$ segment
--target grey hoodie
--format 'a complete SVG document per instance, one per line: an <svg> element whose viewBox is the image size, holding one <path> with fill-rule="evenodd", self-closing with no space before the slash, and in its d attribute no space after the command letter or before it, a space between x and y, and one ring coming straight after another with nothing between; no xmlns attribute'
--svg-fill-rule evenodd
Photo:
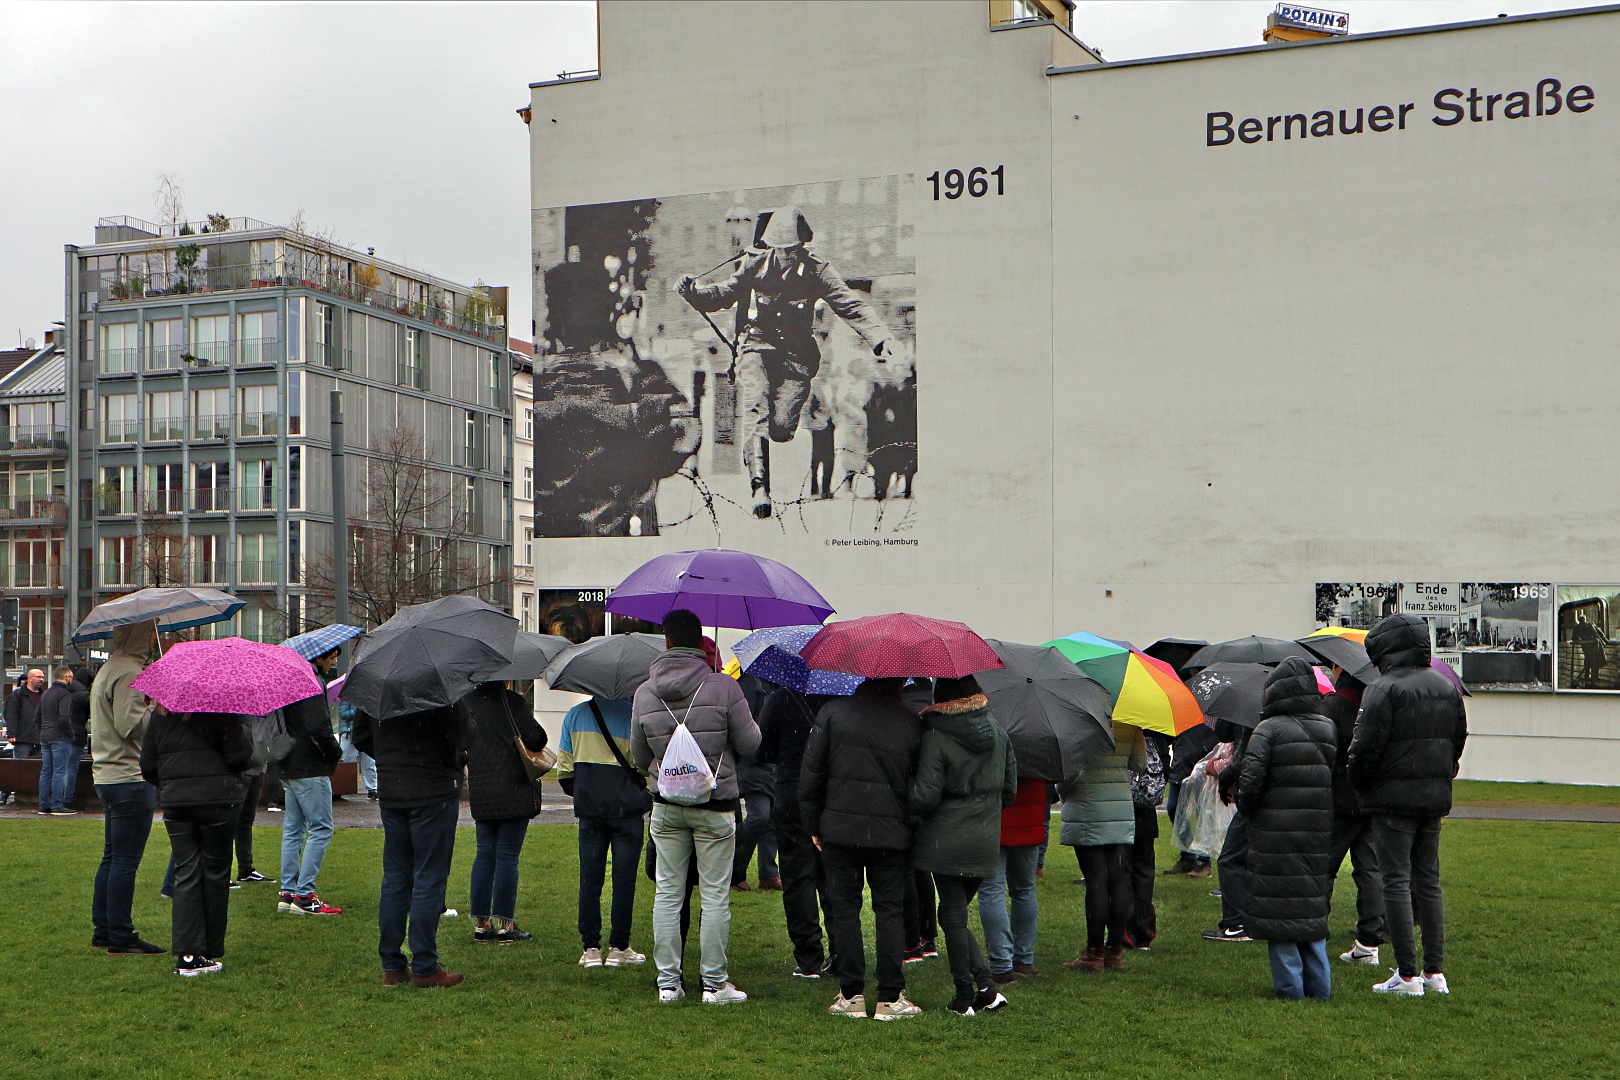
<svg viewBox="0 0 1620 1080"><path fill-rule="evenodd" d="M633 701L631 743L633 762L654 777L652 787L657 801L656 782L663 756L678 720L683 720L697 741L718 781L706 809L728 812L735 809L739 793L735 764L737 758L754 753L760 741L760 733L737 681L712 670L701 650L674 648L651 662L649 677L636 692Z"/></svg>

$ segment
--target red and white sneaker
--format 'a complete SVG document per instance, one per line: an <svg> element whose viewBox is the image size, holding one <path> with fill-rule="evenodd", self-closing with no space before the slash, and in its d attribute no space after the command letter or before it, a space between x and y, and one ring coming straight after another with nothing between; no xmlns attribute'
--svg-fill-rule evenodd
<svg viewBox="0 0 1620 1080"><path fill-rule="evenodd" d="M294 913L310 915L338 915L342 913L342 909L325 903L316 895L312 893L306 896L295 899L290 910Z"/></svg>

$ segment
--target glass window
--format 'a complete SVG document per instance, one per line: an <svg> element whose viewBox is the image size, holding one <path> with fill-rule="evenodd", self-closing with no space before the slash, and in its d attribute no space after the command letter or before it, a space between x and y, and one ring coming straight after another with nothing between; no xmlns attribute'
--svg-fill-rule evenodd
<svg viewBox="0 0 1620 1080"><path fill-rule="evenodd" d="M102 468L101 499L102 512L112 514L133 514L136 510L136 496L135 467L131 465L121 466L106 466Z"/></svg>
<svg viewBox="0 0 1620 1080"><path fill-rule="evenodd" d="M526 527L523 531L523 542L521 551L522 561L522 565L532 565L532 554L534 535L534 529L531 527Z"/></svg>
<svg viewBox="0 0 1620 1080"><path fill-rule="evenodd" d="M302 473L301 448L297 446L288 448L288 509L296 509L301 508L301 489Z"/></svg>
<svg viewBox="0 0 1620 1080"><path fill-rule="evenodd" d="M156 441L179 440L184 438L184 406L183 393L177 390L152 393L146 395L148 439Z"/></svg>
<svg viewBox="0 0 1620 1080"><path fill-rule="evenodd" d="M190 353L199 367L229 363L229 317L225 315L193 317L192 328Z"/></svg>
<svg viewBox="0 0 1620 1080"><path fill-rule="evenodd" d="M524 418L522 430L523 436L526 440L532 441L534 437L534 412L533 408L526 408L524 411Z"/></svg>
<svg viewBox="0 0 1620 1080"><path fill-rule="evenodd" d="M421 331L408 328L405 332L404 352L401 358L399 381L401 385L418 389L426 389L425 336Z"/></svg>
<svg viewBox="0 0 1620 1080"><path fill-rule="evenodd" d="M238 315L238 362L244 364L274 362L277 358L277 315L274 311L245 313Z"/></svg>
<svg viewBox="0 0 1620 1080"><path fill-rule="evenodd" d="M277 388L272 384L244 386L238 388L238 403L239 433L241 437L272 436L279 433L280 417L277 406Z"/></svg>
<svg viewBox="0 0 1620 1080"><path fill-rule="evenodd" d="M228 562L225 556L226 537L215 534L194 534L192 536L193 564L193 578L195 582L203 584L223 583L229 581Z"/></svg>
<svg viewBox="0 0 1620 1080"><path fill-rule="evenodd" d="M276 463L274 459L247 459L238 462L239 491L238 510L249 511L274 510L276 506Z"/></svg>
<svg viewBox="0 0 1620 1080"><path fill-rule="evenodd" d="M134 442L138 439L139 429L135 394L113 394L100 396L100 404L102 431L101 442L108 443Z"/></svg>
<svg viewBox="0 0 1620 1080"><path fill-rule="evenodd" d="M534 469L526 466L523 470L523 500L532 501L534 497Z"/></svg>
<svg viewBox="0 0 1620 1080"><path fill-rule="evenodd" d="M288 579L289 583L301 582L301 522L294 520L287 523Z"/></svg>
<svg viewBox="0 0 1620 1080"><path fill-rule="evenodd" d="M336 368L340 366L340 358L336 346L335 323L335 314L332 304L316 303L313 317L315 336L315 351L312 359L329 367Z"/></svg>
<svg viewBox="0 0 1620 1080"><path fill-rule="evenodd" d="M282 637L276 613L271 609L258 604L249 604L241 610L238 617L240 624L240 636L248 640L263 642L276 642Z"/></svg>
<svg viewBox="0 0 1620 1080"><path fill-rule="evenodd" d="M301 434L302 381L300 372L294 371L288 373L287 425L289 435L296 435Z"/></svg>
<svg viewBox="0 0 1620 1080"><path fill-rule="evenodd" d="M238 536L239 551L238 568L238 580L243 583L273 583L279 580L279 558L277 538L274 533L243 533Z"/></svg>
<svg viewBox="0 0 1620 1080"><path fill-rule="evenodd" d="M144 510L156 513L180 513L185 504L184 477L184 466L178 462L147 465L144 504Z"/></svg>
<svg viewBox="0 0 1620 1080"><path fill-rule="evenodd" d="M287 315L286 358L289 363L301 362L303 358L304 320L305 300L299 296L288 299Z"/></svg>
<svg viewBox="0 0 1620 1080"><path fill-rule="evenodd" d="M136 537L110 537L102 539L102 570L101 579L103 585L137 585L138 561L136 551L137 541Z"/></svg>
<svg viewBox="0 0 1620 1080"><path fill-rule="evenodd" d="M212 462L196 462L193 466L194 476L193 509L203 512L221 512L230 510L230 463L226 461Z"/></svg>
<svg viewBox="0 0 1620 1080"><path fill-rule="evenodd" d="M146 322L146 365L149 370L160 370L177 369L183 366L181 355L184 350L181 319L157 319Z"/></svg>
<svg viewBox="0 0 1620 1080"><path fill-rule="evenodd" d="M230 392L228 386L193 391L192 398L193 424L193 437L199 439L228 439L231 432Z"/></svg>
<svg viewBox="0 0 1620 1080"><path fill-rule="evenodd" d="M102 325L100 350L101 364L100 370L104 373L132 372L138 370L140 363L140 351L138 337L139 324L135 322Z"/></svg>

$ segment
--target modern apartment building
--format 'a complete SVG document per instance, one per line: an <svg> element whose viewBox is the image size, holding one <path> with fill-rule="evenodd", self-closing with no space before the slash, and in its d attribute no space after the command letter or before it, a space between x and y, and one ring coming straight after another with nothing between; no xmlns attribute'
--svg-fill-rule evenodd
<svg viewBox="0 0 1620 1080"><path fill-rule="evenodd" d="M67 473L69 454L66 408L66 359L54 333L47 333L44 346L0 352L0 629L4 671L15 676L19 668L54 661L63 655L66 603L64 552L68 526Z"/></svg>
<svg viewBox="0 0 1620 1080"><path fill-rule="evenodd" d="M209 631L270 641L330 618L332 584L331 391L341 391L347 445L345 499L350 528L351 616L376 622L398 605L462 590L509 607L513 533L511 372L505 332L505 290L461 285L342 246L294 227L216 215L203 222L160 225L126 217L101 219L92 245L66 249L68 399L74 412L66 489L73 493L68 610L77 618L111 595L148 585L191 583L227 588L249 602L236 618Z"/></svg>

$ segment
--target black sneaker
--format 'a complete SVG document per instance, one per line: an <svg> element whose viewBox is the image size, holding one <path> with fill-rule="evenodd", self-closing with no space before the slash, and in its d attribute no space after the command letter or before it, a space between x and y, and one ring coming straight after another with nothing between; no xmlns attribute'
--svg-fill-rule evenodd
<svg viewBox="0 0 1620 1080"><path fill-rule="evenodd" d="M919 943L919 948L923 957L928 958L938 958L940 955L935 945L933 939L925 939Z"/></svg>
<svg viewBox="0 0 1620 1080"><path fill-rule="evenodd" d="M108 945L107 950L108 955L147 955L166 954L167 950L145 941L137 935L124 945L118 946Z"/></svg>
<svg viewBox="0 0 1620 1080"><path fill-rule="evenodd" d="M906 951L903 957L903 963L907 964L921 962L927 958L920 944Z"/></svg>
<svg viewBox="0 0 1620 1080"><path fill-rule="evenodd" d="M532 940L533 934L522 930L515 925L501 929L495 936L495 943L504 945L523 942Z"/></svg>
<svg viewBox="0 0 1620 1080"><path fill-rule="evenodd" d="M1248 942L1253 940L1246 932L1242 926L1235 928L1204 931L1201 936L1206 940L1217 941Z"/></svg>
<svg viewBox="0 0 1620 1080"><path fill-rule="evenodd" d="M1000 993L997 986L993 984L979 990L971 1002L977 1012L992 1012L1005 1008L1008 1004L1008 999Z"/></svg>
<svg viewBox="0 0 1620 1080"><path fill-rule="evenodd" d="M480 927L475 924L473 935L475 943L494 943L497 938L497 932L492 925L488 926Z"/></svg>
<svg viewBox="0 0 1620 1080"><path fill-rule="evenodd" d="M92 948L101 949L107 949L110 945L110 941L104 934L94 933L90 943Z"/></svg>
<svg viewBox="0 0 1620 1080"><path fill-rule="evenodd" d="M267 878L255 869L250 869L246 873L239 875L237 880L244 883L253 882L262 882L268 880Z"/></svg>
<svg viewBox="0 0 1620 1080"><path fill-rule="evenodd" d="M947 1006L948 1011L966 1017L972 1017L975 1013L973 1005L975 994L971 991L958 991Z"/></svg>
<svg viewBox="0 0 1620 1080"><path fill-rule="evenodd" d="M185 977L194 977L202 974L220 971L223 966L221 962L201 956L185 955L178 960L174 969L174 974Z"/></svg>
<svg viewBox="0 0 1620 1080"><path fill-rule="evenodd" d="M792 972L792 976L805 979L819 980L821 977L821 970L819 966L810 968L800 966L796 966Z"/></svg>

